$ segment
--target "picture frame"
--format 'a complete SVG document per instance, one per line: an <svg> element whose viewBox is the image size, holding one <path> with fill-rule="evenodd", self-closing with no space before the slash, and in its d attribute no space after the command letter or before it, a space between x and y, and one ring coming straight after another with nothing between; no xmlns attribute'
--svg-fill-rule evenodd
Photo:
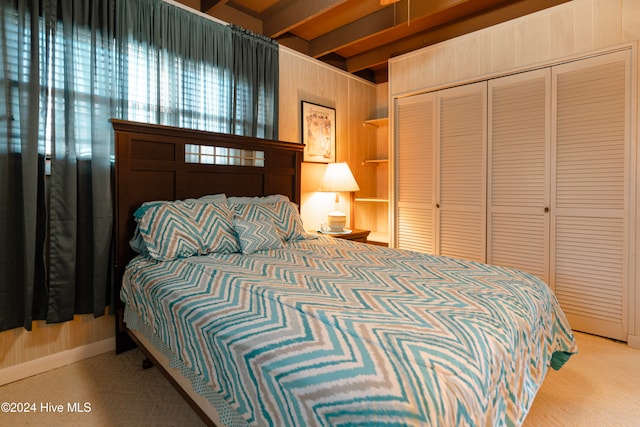
<svg viewBox="0 0 640 427"><path fill-rule="evenodd" d="M336 159L336 109L305 101L301 101L301 130L302 134L301 141L305 145L303 153L303 161L307 162L324 163L333 163Z"/></svg>

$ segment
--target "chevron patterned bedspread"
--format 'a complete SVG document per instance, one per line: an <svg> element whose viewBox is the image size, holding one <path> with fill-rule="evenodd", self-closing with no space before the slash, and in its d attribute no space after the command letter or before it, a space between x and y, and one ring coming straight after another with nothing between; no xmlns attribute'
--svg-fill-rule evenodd
<svg viewBox="0 0 640 427"><path fill-rule="evenodd" d="M483 426L522 425L550 365L558 369L577 349L570 327L548 285L530 275L514 270L453 259L335 239L323 238L286 243L285 247L247 255L217 254L163 262L137 257L127 267L121 297L188 368L205 381L251 425L295 426L382 425Z"/></svg>

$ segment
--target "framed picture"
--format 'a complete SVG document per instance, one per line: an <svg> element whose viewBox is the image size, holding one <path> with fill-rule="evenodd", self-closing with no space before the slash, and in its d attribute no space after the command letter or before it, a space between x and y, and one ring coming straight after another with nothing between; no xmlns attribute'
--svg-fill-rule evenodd
<svg viewBox="0 0 640 427"><path fill-rule="evenodd" d="M306 162L328 163L335 162L336 156L336 109L319 105L304 101L302 101L301 127L302 131L302 141L305 145L303 159Z"/></svg>

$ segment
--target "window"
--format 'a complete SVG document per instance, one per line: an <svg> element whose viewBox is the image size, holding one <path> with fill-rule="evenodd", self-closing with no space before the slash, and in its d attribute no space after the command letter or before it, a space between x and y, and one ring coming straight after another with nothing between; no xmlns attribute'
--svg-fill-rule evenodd
<svg viewBox="0 0 640 427"><path fill-rule="evenodd" d="M224 69L212 64L185 59L162 50L150 50L147 44L133 41L128 44L126 88L127 86L125 119L135 121L168 125L224 133L229 133L227 122L230 115L229 107L231 103L225 89Z"/></svg>
<svg viewBox="0 0 640 427"><path fill-rule="evenodd" d="M47 175L51 174L52 160L55 168L55 160L67 157L74 158L80 161L92 159L96 138L93 122L111 117L112 81L112 72L103 65L110 63L111 50L113 41L106 37L98 36L88 28L74 25L72 31L65 29L61 21L57 20L54 28L46 32L41 46L40 65L41 102L46 104L44 125L42 129L46 162L45 170ZM42 18L39 25L44 26Z"/></svg>
<svg viewBox="0 0 640 427"><path fill-rule="evenodd" d="M238 165L245 166L264 167L265 156L263 151L249 150L203 145L185 144L185 162L190 163L195 163L217 165Z"/></svg>

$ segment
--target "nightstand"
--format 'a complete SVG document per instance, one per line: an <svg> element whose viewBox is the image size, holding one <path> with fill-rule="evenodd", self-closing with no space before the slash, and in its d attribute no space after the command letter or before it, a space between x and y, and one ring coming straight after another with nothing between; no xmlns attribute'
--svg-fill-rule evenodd
<svg viewBox="0 0 640 427"><path fill-rule="evenodd" d="M345 234L331 234L319 233L325 236L349 240L363 243L367 243L367 237L370 232L369 230L353 229L351 233Z"/></svg>

